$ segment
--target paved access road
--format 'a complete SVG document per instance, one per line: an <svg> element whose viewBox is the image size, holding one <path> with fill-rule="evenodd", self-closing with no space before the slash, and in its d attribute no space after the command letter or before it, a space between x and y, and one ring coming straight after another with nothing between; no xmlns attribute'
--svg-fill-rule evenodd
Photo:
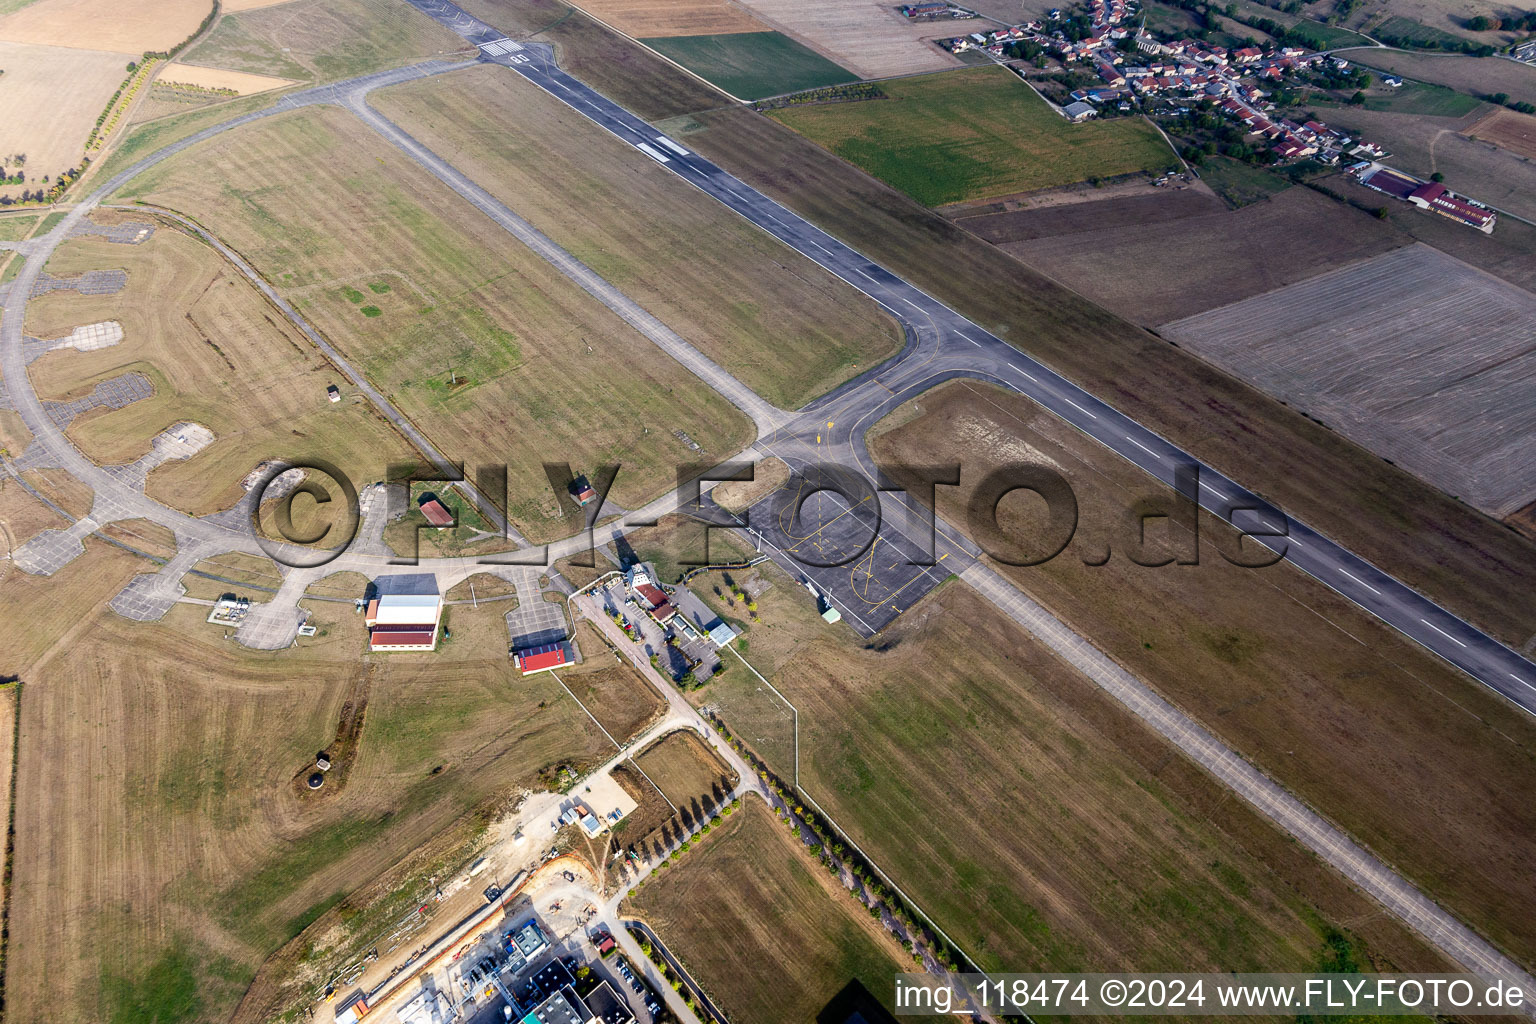
<svg viewBox="0 0 1536 1024"><path fill-rule="evenodd" d="M412 4L480 46L484 59L505 65L866 294L915 330L921 340L893 364L881 367L806 409L811 425L830 419L835 440L852 445L884 410L945 379L962 375L995 381L1023 393L1162 482L1172 484L1178 466L1198 466L1199 486L1194 498L1203 508L1243 529L1278 534L1260 541L1306 572L1531 713L1536 715L1536 665L1491 637L1198 460L757 191L559 69L547 44L518 44L442 0L411 0ZM863 386L877 376L884 387Z"/></svg>

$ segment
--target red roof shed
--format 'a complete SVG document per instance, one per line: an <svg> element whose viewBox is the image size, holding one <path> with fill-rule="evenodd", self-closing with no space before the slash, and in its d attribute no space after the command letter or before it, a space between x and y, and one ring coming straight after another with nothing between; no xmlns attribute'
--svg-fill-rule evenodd
<svg viewBox="0 0 1536 1024"><path fill-rule="evenodd" d="M421 503L420 510L429 523L436 527L445 527L454 525L455 520L453 515L444 505L434 498Z"/></svg>

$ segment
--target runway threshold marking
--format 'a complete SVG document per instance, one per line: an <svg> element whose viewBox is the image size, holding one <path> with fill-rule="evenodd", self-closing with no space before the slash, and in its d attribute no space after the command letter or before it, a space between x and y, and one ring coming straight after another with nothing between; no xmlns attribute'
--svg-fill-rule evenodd
<svg viewBox="0 0 1536 1024"><path fill-rule="evenodd" d="M690 155L689 151L680 146L665 136L661 136L657 141L681 156L685 156Z"/></svg>
<svg viewBox="0 0 1536 1024"><path fill-rule="evenodd" d="M664 164L669 162L669 158L654 148L643 142L634 144L640 150L657 161Z"/></svg>
<svg viewBox="0 0 1536 1024"><path fill-rule="evenodd" d="M1452 640L1465 649L1468 645L1427 620L1421 618L1421 622L1428 626L1447 638Z"/></svg>

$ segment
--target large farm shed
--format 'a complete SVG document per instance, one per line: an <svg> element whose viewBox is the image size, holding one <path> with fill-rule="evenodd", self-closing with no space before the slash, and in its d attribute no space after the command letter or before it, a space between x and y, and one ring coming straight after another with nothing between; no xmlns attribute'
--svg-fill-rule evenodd
<svg viewBox="0 0 1536 1024"><path fill-rule="evenodd" d="M1424 244L1415 244L1279 289L1161 326L1160 334L1329 425L1364 446L1491 515L1504 517L1536 500L1536 461L1529 458L1536 432L1536 297Z"/></svg>

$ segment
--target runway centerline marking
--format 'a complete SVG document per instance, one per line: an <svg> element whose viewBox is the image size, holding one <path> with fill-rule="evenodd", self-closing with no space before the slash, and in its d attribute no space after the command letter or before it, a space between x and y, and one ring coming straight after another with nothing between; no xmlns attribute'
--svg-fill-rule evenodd
<svg viewBox="0 0 1536 1024"><path fill-rule="evenodd" d="M1468 645L1427 620L1421 618L1420 621L1445 637L1452 640L1465 649Z"/></svg>
<svg viewBox="0 0 1536 1024"><path fill-rule="evenodd" d="M1063 398L1067 403L1090 417L1097 420L1097 416L1093 413L1079 405L1070 398Z"/></svg>
<svg viewBox="0 0 1536 1024"><path fill-rule="evenodd" d="M1130 441L1138 447L1155 457L1161 457L1157 452L1151 449L1133 437L1127 435L1126 439Z"/></svg>
<svg viewBox="0 0 1536 1024"><path fill-rule="evenodd" d="M1338 571L1352 580L1369 590L1374 594L1380 596L1380 592L1341 567L1338 567ZM1448 636L1450 634L1444 634ZM1452 637L1450 638L1454 639L1456 638Z"/></svg>

